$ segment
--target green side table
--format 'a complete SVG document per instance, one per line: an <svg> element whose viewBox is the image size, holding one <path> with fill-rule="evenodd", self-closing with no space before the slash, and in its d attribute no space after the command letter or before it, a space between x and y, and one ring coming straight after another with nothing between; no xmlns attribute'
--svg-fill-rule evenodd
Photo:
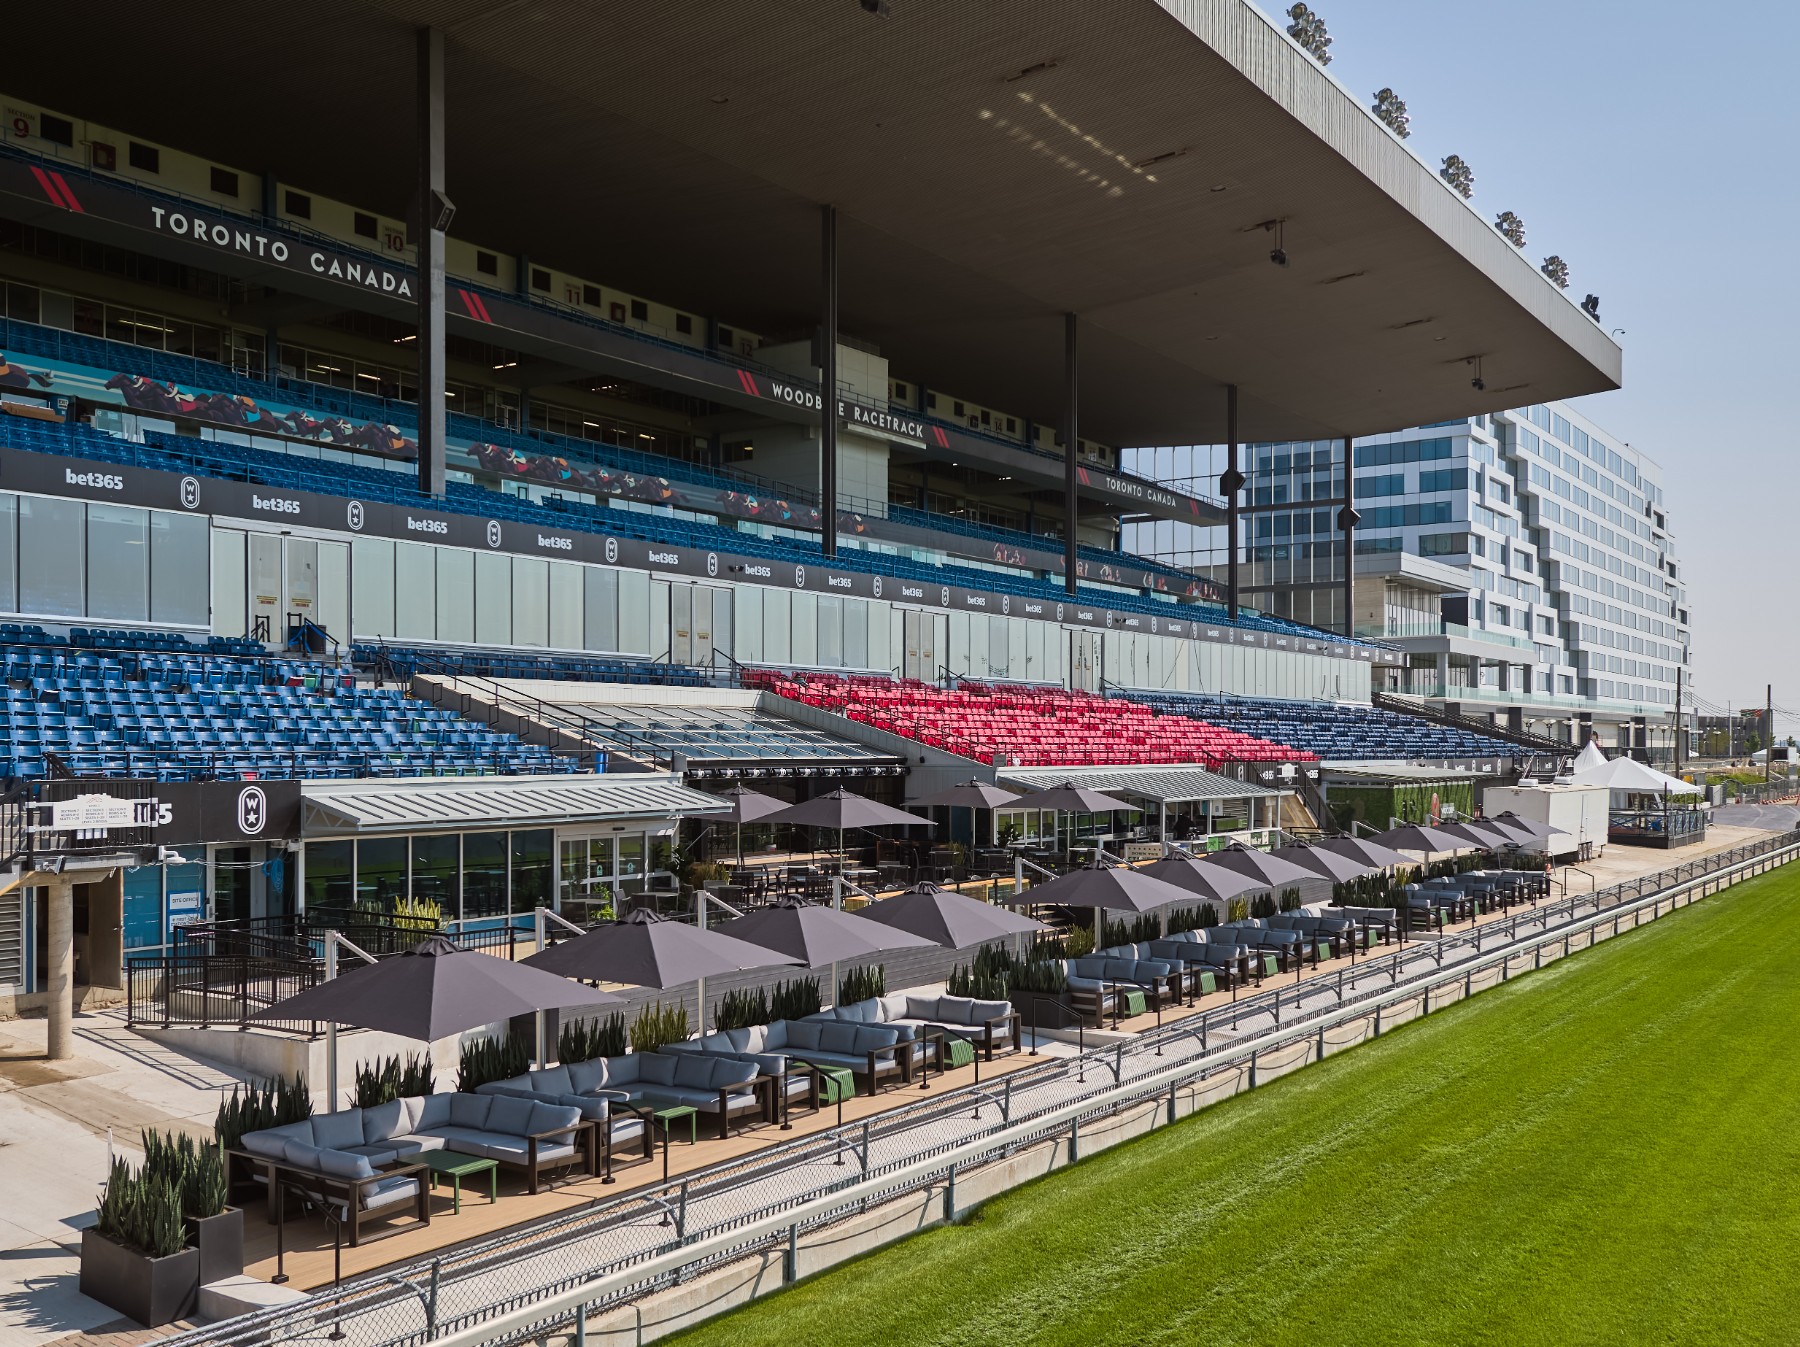
<svg viewBox="0 0 1800 1347"><path fill-rule="evenodd" d="M453 1214L460 1214L460 1188L462 1179L486 1173L490 1182L490 1205L497 1201L497 1163L492 1159L470 1156L446 1150L421 1152L419 1159L429 1169L431 1176L430 1186L435 1191L440 1177L447 1178L452 1183L453 1203Z"/></svg>
<svg viewBox="0 0 1800 1347"><path fill-rule="evenodd" d="M654 1111L651 1115L653 1122L661 1124L663 1143L663 1177L666 1182L669 1176L669 1160L672 1125L685 1118L690 1123L690 1145L697 1144L697 1126L698 1110L692 1106L678 1105Z"/></svg>
<svg viewBox="0 0 1800 1347"><path fill-rule="evenodd" d="M690 1144L697 1144L697 1126L698 1110L692 1106L678 1105L655 1111L653 1117L661 1124L666 1143L674 1124L684 1119L690 1123Z"/></svg>

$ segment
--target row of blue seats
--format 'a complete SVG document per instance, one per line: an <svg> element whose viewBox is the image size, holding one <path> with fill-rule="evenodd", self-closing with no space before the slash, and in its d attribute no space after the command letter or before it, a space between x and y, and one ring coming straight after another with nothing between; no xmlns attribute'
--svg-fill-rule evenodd
<svg viewBox="0 0 1800 1347"><path fill-rule="evenodd" d="M243 656L261 653L263 647L248 638L210 636L200 643L178 633L132 629L94 629L73 626L66 635L51 632L36 624L0 623L0 646L28 646L55 649L139 651L143 652L202 653ZM111 441L113 437L94 432L101 442Z"/></svg>
<svg viewBox="0 0 1800 1347"><path fill-rule="evenodd" d="M1477 758L1518 755L1519 748L1500 739L1379 708L1323 701L1300 701L1205 694L1116 692L1164 713L1185 715L1309 751L1326 760L1399 760Z"/></svg>
<svg viewBox="0 0 1800 1347"><path fill-rule="evenodd" d="M408 678L419 672L471 677L629 683L642 685L707 686L711 681L703 670L689 666L636 660L557 655L523 655L512 651L427 649L360 642L351 647L352 660L359 667L393 677Z"/></svg>

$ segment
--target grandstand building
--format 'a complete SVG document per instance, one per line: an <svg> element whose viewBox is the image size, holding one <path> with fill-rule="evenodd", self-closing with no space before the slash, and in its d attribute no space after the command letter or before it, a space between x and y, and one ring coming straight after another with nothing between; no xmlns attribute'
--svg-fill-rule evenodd
<svg viewBox="0 0 1800 1347"><path fill-rule="evenodd" d="M1677 681L1689 664L1689 605L1657 464L1563 403L1552 402L1355 440L1357 527L1353 631L1404 649L1405 666L1383 670L1376 687L1462 713L1489 716L1569 742L1583 743L1594 733L1618 749L1666 753L1672 744ZM1343 450L1337 441L1255 445L1245 491L1246 591L1255 605L1293 620L1344 629L1343 549L1331 504L1343 497ZM1220 529L1148 522L1126 524L1125 543L1172 565L1215 568L1226 541ZM1127 454L1127 463L1190 490L1216 479L1216 453L1205 449L1153 449Z"/></svg>
<svg viewBox="0 0 1800 1347"><path fill-rule="evenodd" d="M1496 385L1546 402L1618 386L1619 348L1281 30L1243 0L997 6L821 0L753 19L713 0L607 16L554 0L522 19L356 3L335 10L328 39L296 17L175 4L83 29L81 69L13 67L0 97L0 631L9 673L5 776L34 791L77 779L190 785L298 781L294 831L275 842L189 835L180 864L141 849L117 863L82 921L98 931L121 901L127 950L173 947L187 918L287 920L316 905L391 904L427 893L450 923L514 921L587 885L646 879L682 820L713 809L692 788L749 779L792 795L846 783L898 803L975 774L1158 766L1142 797L1206 820L1277 816L1269 797L1328 759L1430 759L1501 772L1525 750L1504 724L1485 734L1372 707L1377 687L1427 692L1407 631L1340 632L1328 609L1295 608L1253 551L1242 576L1156 555L1123 521L1219 529L1237 510L1211 482L1136 464L1134 445L1307 442L1459 417L1472 444L1503 399L1470 388L1461 353L1479 350ZM68 945L48 879L27 876L34 898L0 914L0 981L39 991ZM605 781L612 796L524 796L495 816L443 777ZM65 47L70 19L45 9L13 20L19 50ZM209 67L144 99L147 71L185 68L203 26ZM1570 674L1636 688L1660 681L1608 667L1588 644ZM694 63L695 33L733 44L730 62ZM1512 584L1526 563L1517 547L1492 572ZM1245 462L1274 491L1276 457ZM1485 601L1462 625L1498 631Z"/></svg>

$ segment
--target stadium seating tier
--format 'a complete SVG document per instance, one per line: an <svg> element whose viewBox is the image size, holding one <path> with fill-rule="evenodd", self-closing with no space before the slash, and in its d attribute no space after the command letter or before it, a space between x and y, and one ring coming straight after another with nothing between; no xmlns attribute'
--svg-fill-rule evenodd
<svg viewBox="0 0 1800 1347"><path fill-rule="evenodd" d="M359 686L347 672L310 662L160 650L150 645L118 652L69 648L39 628L0 628L0 657L5 679L0 714L0 778L31 780L50 776L53 756L74 774L174 780L224 778L271 779L574 772L578 762L413 698L401 690ZM106 633L155 640L168 638L146 633Z"/></svg>
<svg viewBox="0 0 1800 1347"><path fill-rule="evenodd" d="M874 676L819 674L792 675L755 669L744 674L744 683L949 752L989 764L1036 767L1195 764L1215 769L1231 762L1310 761L1312 753L1182 715L1165 715L1131 701L1060 689L965 682L954 688Z"/></svg>

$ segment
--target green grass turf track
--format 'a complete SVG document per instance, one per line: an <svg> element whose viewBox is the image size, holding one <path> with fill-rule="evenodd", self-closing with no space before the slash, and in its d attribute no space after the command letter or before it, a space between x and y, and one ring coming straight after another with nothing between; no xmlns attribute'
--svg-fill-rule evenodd
<svg viewBox="0 0 1800 1347"><path fill-rule="evenodd" d="M773 1344L1310 1344L1798 1344L1800 1332L1800 864L1753 881L1141 1139L1004 1195L958 1226L932 1230L714 1321L681 1338L682 1346Z"/></svg>

